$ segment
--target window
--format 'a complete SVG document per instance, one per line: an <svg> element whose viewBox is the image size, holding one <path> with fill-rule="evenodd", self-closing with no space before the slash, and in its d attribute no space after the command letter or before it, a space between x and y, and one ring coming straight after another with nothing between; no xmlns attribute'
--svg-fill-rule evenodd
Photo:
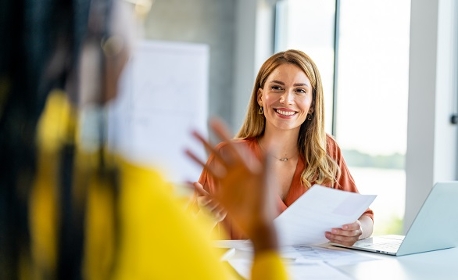
<svg viewBox="0 0 458 280"><path fill-rule="evenodd" d="M347 163L361 193L378 195L371 207L375 213L375 234L402 233L402 222L405 204L405 181L404 160L406 148L409 51L410 0L344 0L338 1L286 0L279 3L277 10L277 32L284 33L276 36L277 50L292 48L302 49L314 59L321 71L325 85L326 116L327 122L335 120L334 123L327 123L328 132L334 133L343 151ZM335 86L335 96L331 95ZM333 126L336 131L330 131ZM336 64L333 57L337 57Z"/></svg>
<svg viewBox="0 0 458 280"><path fill-rule="evenodd" d="M275 52L286 50L290 48L298 49L306 53L313 59L320 71L322 79L325 96L326 112L332 112L333 108L334 50L335 0L285 0L277 3L276 16ZM332 126L332 114L326 114L326 127L330 133Z"/></svg>

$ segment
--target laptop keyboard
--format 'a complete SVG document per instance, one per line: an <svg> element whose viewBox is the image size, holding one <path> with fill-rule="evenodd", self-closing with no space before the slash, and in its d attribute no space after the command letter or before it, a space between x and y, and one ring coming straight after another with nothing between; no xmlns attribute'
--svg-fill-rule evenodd
<svg viewBox="0 0 458 280"><path fill-rule="evenodd" d="M373 244L373 246L369 246L379 250L387 251L391 251L395 252L399 249L400 245L400 243L379 243L377 244Z"/></svg>
<svg viewBox="0 0 458 280"><path fill-rule="evenodd" d="M392 252L396 252L399 248L402 242L402 238L398 239L392 239L387 240L379 239L377 241L371 242L363 241L359 242L358 246L361 247L365 248L378 250Z"/></svg>

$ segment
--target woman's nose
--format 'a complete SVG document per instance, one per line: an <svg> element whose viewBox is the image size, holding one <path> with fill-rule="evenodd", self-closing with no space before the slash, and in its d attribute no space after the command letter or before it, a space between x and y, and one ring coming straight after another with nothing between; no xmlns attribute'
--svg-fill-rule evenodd
<svg viewBox="0 0 458 280"><path fill-rule="evenodd" d="M293 96L291 92L290 91L286 91L281 95L280 99L280 103L287 103L289 104L292 100L292 96Z"/></svg>

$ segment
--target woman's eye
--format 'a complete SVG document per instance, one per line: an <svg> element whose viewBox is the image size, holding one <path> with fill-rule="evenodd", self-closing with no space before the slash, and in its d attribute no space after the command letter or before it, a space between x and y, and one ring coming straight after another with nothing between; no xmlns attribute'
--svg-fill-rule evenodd
<svg viewBox="0 0 458 280"><path fill-rule="evenodd" d="M299 88L295 90L297 91L296 92L303 94L305 94L307 91L305 89Z"/></svg>
<svg viewBox="0 0 458 280"><path fill-rule="evenodd" d="M272 86L271 89L274 90L279 91L277 90L282 90L282 87L278 86Z"/></svg>

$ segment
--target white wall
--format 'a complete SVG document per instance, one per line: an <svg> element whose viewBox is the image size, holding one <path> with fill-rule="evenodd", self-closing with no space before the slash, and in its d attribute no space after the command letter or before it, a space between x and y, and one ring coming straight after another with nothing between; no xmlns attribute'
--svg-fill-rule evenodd
<svg viewBox="0 0 458 280"><path fill-rule="evenodd" d="M218 115L230 124L233 113L233 101L234 81L233 76L235 63L234 54L236 25L235 12L236 0L154 0L152 8L145 22L145 39L154 40L195 43L208 45L210 53L209 62L209 97L208 110L209 116Z"/></svg>
<svg viewBox="0 0 458 280"><path fill-rule="evenodd" d="M457 89L456 82L458 77L457 68L457 39L458 33L457 20L458 16L457 3L453 0L411 0L411 7L410 64L409 87L407 150L406 159L406 208L404 222L404 230L409 228L415 216L434 183L440 181L457 180L457 148L458 144L457 131L457 125L450 124L450 116L457 107L452 102L456 102Z"/></svg>
<svg viewBox="0 0 458 280"><path fill-rule="evenodd" d="M276 1L270 0L237 0L236 5L235 57L234 77L233 110L232 121L234 133L236 133L243 122L256 75L261 65L267 58L273 54L274 45L273 41L274 31L274 6Z"/></svg>

